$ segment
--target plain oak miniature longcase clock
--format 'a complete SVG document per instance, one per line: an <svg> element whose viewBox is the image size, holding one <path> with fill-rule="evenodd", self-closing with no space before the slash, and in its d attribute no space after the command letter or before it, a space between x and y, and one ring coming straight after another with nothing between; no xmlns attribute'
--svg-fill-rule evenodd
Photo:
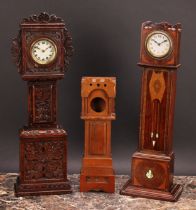
<svg viewBox="0 0 196 210"><path fill-rule="evenodd" d="M177 184L173 184L174 158L174 153L172 149L172 139L173 125L174 109L176 85L176 80L177 70L179 66L179 53L180 47L181 25L177 24L173 26L165 22L152 24L154 23L149 21L142 24L141 35L141 44L140 61L139 65L143 67L142 79L142 83L140 125L139 146L138 151L134 153L132 159L131 180L128 181L122 189L120 193L126 195L138 196L171 201L176 201L182 192L182 187Z"/></svg>
<svg viewBox="0 0 196 210"><path fill-rule="evenodd" d="M85 120L85 150L83 159L81 172L80 179L80 191L84 192L92 190L101 190L105 192L114 192L115 188L115 182L114 171L112 166L111 147L111 121L115 119L114 101L116 93L116 79L113 77L83 77L81 83L82 109L81 118Z"/></svg>
<svg viewBox="0 0 196 210"><path fill-rule="evenodd" d="M20 173L15 186L15 192L16 196L51 194L71 193L71 188L67 178L67 159L66 155L67 147L67 136L66 131L57 124L56 117L57 112L56 103L57 80L62 79L67 68L73 51L71 38L62 19L53 15L48 15L46 12L39 15L34 15L24 19L20 25L20 30L17 38L13 40L12 47L12 52L14 60L23 79L28 82L28 112L29 116L28 125L19 131L20 139Z"/></svg>

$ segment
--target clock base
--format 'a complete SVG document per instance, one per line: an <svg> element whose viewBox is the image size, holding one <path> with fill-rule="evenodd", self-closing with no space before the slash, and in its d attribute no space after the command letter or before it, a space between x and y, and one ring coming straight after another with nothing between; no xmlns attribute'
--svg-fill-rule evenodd
<svg viewBox="0 0 196 210"><path fill-rule="evenodd" d="M20 174L15 185L15 196L41 195L71 193L71 188L67 178L67 134L64 129L56 128L46 128L34 129L24 128L20 130Z"/></svg>
<svg viewBox="0 0 196 210"><path fill-rule="evenodd" d="M81 170L80 179L80 192L97 191L101 191L109 193L114 193L115 189L115 178L114 171L112 167L112 158L104 157L106 158L100 158L98 157L94 158L84 157L83 160L83 166Z"/></svg>
<svg viewBox="0 0 196 210"><path fill-rule="evenodd" d="M173 184L170 190L169 191L165 191L152 189L135 186L131 184L131 180L128 180L127 182L120 191L120 194L123 195L131 196L136 197L141 197L153 199L160 200L169 201L173 202L177 201L182 192L182 186L178 184Z"/></svg>
<svg viewBox="0 0 196 210"><path fill-rule="evenodd" d="M97 176L81 175L80 178L80 192L98 191L102 191L108 193L114 193L115 191L115 176L113 175L107 175Z"/></svg>
<svg viewBox="0 0 196 210"><path fill-rule="evenodd" d="M101 168L91 167L93 168L88 168L82 169L80 177L80 192L97 191L102 191L108 193L114 193L115 191L115 178L113 169L109 168Z"/></svg>
<svg viewBox="0 0 196 210"><path fill-rule="evenodd" d="M46 195L61 194L65 194L72 193L71 186L68 180L64 182L65 181L60 182L48 183L41 182L43 183L35 183L31 184L27 183L20 183L19 178L17 178L17 181L14 186L15 190L15 196L19 197L20 196L29 196Z"/></svg>

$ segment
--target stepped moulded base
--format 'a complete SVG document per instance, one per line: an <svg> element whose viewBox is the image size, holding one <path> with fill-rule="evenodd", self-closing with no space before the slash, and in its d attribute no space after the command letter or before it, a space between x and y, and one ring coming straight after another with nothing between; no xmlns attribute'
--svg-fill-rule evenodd
<svg viewBox="0 0 196 210"><path fill-rule="evenodd" d="M131 184L131 180L128 180L127 182L120 191L121 196L122 195L126 195L136 197L141 197L153 199L160 200L170 201L172 202L177 201L182 192L182 186L178 184L173 184L170 190L171 191L165 191L153 189L146 188L140 187L135 186Z"/></svg>
<svg viewBox="0 0 196 210"><path fill-rule="evenodd" d="M15 194L17 197L22 196L27 196L44 195L62 194L67 194L72 192L70 184L68 180L66 182L62 182L44 183L39 183L29 184L27 183L23 184L20 183L19 178L18 178L16 183L14 187L15 187Z"/></svg>

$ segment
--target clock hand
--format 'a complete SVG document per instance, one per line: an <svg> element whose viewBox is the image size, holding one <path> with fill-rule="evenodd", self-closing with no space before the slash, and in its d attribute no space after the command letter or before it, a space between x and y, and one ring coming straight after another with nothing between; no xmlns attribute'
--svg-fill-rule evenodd
<svg viewBox="0 0 196 210"><path fill-rule="evenodd" d="M47 47L44 51L48 50L50 47L51 46Z"/></svg>
<svg viewBox="0 0 196 210"><path fill-rule="evenodd" d="M160 45L165 42L167 42L167 40L165 40L161 42Z"/></svg>
<svg viewBox="0 0 196 210"><path fill-rule="evenodd" d="M34 50L35 49L41 50L40 49L38 46L34 46Z"/></svg>
<svg viewBox="0 0 196 210"><path fill-rule="evenodd" d="M44 49L40 49L43 53L47 51L50 47L48 47Z"/></svg>
<svg viewBox="0 0 196 210"><path fill-rule="evenodd" d="M47 47L47 53L49 53L49 55L52 54L50 55L54 54L54 50L49 47L48 49Z"/></svg>
<svg viewBox="0 0 196 210"><path fill-rule="evenodd" d="M52 48L50 46L46 48L41 50L44 54L49 48Z"/></svg>
<svg viewBox="0 0 196 210"><path fill-rule="evenodd" d="M159 44L156 40L152 39L154 42L160 46L160 42Z"/></svg>

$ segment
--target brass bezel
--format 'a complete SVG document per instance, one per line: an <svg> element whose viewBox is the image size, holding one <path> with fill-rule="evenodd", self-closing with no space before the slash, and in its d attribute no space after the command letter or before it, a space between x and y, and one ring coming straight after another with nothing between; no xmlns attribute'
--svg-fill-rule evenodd
<svg viewBox="0 0 196 210"><path fill-rule="evenodd" d="M30 47L30 51L31 59L36 63L39 65L40 65L44 66L49 65L54 62L57 56L57 47L56 43L52 40L46 37L41 37L33 41ZM55 53L55 55L52 60L50 60L46 63L44 63L37 61L37 58L36 60L32 53L32 49L35 44L36 43L42 40L46 40L51 43L54 47Z"/></svg>
<svg viewBox="0 0 196 210"><path fill-rule="evenodd" d="M147 35L149 36L146 37L145 44L145 49L149 55L153 58L157 59L161 60L159 59L164 59L170 56L173 50L173 43L172 39L169 34L164 31L160 30L155 30L157 31L154 31ZM149 51L147 46L148 42L148 40L155 34L161 34L165 35L168 39L170 44L170 48L168 52L163 56L156 56L152 55L150 51Z"/></svg>

